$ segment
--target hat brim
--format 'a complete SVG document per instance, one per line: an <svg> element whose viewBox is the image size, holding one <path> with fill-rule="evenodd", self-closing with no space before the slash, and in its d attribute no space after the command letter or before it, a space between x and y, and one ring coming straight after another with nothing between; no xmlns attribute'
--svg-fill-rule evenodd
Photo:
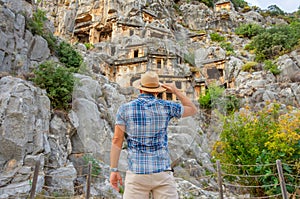
<svg viewBox="0 0 300 199"><path fill-rule="evenodd" d="M165 91L167 90L160 85L158 88L149 88L143 87L140 85L135 88L137 88L144 91L149 92L155 93L156 92L160 93Z"/></svg>

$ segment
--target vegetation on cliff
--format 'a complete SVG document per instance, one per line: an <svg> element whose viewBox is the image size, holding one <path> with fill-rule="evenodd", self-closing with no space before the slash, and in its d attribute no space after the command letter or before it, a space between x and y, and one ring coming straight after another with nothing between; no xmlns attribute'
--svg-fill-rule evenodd
<svg viewBox="0 0 300 199"><path fill-rule="evenodd" d="M223 130L220 136L220 140L215 143L212 154L215 159L219 159L223 163L239 165L249 165L248 167L235 167L229 166L224 168L227 172L244 175L251 175L262 176L251 180L248 179L242 182L246 185L256 184L260 186L266 186L262 191L254 190L253 194L259 195L263 192L268 195L276 194L280 193L280 188L275 186L267 186L273 184L277 184L278 180L277 176L265 176L272 171L262 165L273 163L278 159L286 163L283 167L284 172L290 175L286 179L288 193L295 193L295 187L288 185L299 184L299 177L300 166L299 162L300 154L300 111L289 107L284 113L280 111L280 104L273 103L266 106L263 110L257 111L253 111L246 107L238 113L227 116L223 118L224 125ZM290 166L288 164L297 166ZM253 167L251 165L258 165ZM228 180L232 180L230 177Z"/></svg>

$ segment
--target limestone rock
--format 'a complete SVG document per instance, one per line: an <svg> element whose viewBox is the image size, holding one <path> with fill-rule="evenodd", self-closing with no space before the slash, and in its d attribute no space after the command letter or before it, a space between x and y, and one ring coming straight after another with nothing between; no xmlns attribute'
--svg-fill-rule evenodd
<svg viewBox="0 0 300 199"><path fill-rule="evenodd" d="M45 179L45 184L50 187L48 191L51 193L57 193L67 195L73 195L74 193L74 185L73 181L74 181L77 175L76 169L74 167L72 163L70 163L64 167L61 167L54 170L50 170L47 174L46 178Z"/></svg>
<svg viewBox="0 0 300 199"><path fill-rule="evenodd" d="M0 189L1 196L7 197L12 196L18 193L25 194L30 191L31 186L28 182L31 177L32 171L30 168L34 168L36 159L41 159L39 155L33 162L29 163L30 155L28 154L35 154L43 152L46 141L43 136L49 132L50 102L44 91L38 88L34 87L31 83L18 78L8 76L0 79L0 103L1 101L0 110L0 127L0 167L8 169L1 176L1 183L4 187ZM43 176L38 177L38 189L40 191L43 184Z"/></svg>

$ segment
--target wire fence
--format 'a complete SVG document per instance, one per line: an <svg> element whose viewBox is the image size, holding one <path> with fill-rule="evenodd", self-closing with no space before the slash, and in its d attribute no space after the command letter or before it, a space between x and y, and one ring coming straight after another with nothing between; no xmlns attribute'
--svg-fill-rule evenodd
<svg viewBox="0 0 300 199"><path fill-rule="evenodd" d="M218 199L224 199L227 193L231 193L231 199L234 194L234 198L265 199L269 198L296 199L300 199L300 178L299 174L296 175L288 173L283 173L282 164L280 160L277 160L275 164L253 165L244 165L222 164L218 161L216 163L205 166L214 166L217 172L206 175L202 175L199 173L195 172L196 168L189 168L188 171L198 182L215 180L218 186L208 185L200 187L193 187L185 191L192 195L196 192L199 192L199 189L209 191L218 192ZM69 198L78 199L101 198L102 199L107 198L108 195L112 195L112 192L106 191L106 193L102 192L102 196L91 196L91 188L95 179L108 180L107 177L94 173L93 169L93 165L96 166L91 162L76 169L81 171L85 169L87 170L86 174L76 176L85 179L83 182L74 184L74 193L63 196L56 193L58 192L63 193L65 188L54 186L43 185L42 191L37 191L38 176L40 175L40 161L37 161L34 169L32 181L28 182L28 184L21 184L20 188L24 189L24 185L29 190L28 194L21 193L8 198L28 198L32 199L37 198L42 198L46 199L50 198L61 199L65 199ZM270 172L264 175L253 175L241 174L225 173L223 167L231 168L238 167L257 167L259 166L276 168L273 173ZM251 196L251 192L254 190L260 190L267 189L268 187L281 189L279 194L269 194L265 196ZM250 179L267 178L269 177L276 178L278 183L259 185L253 184L243 185L247 182L255 182ZM52 177L66 179L71 179L71 176L60 176L44 175L44 177ZM294 184L286 183L285 179L290 177L296 179ZM15 189L17 186L11 187L8 186L0 188L9 191L9 189ZM290 193L286 190L288 186L293 187L294 193ZM226 180L226 178L234 178L238 180ZM50 195L51 191L56 190L57 192ZM292 166L296 165L287 165Z"/></svg>

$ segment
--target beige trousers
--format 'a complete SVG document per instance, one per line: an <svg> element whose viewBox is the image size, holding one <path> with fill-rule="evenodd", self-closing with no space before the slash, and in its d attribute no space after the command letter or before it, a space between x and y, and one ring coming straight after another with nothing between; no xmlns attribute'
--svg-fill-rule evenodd
<svg viewBox="0 0 300 199"><path fill-rule="evenodd" d="M178 199L178 196L176 187L176 183L173 176L173 173L168 171L164 172L149 174L135 174L129 171L126 172L125 183L125 191L123 197L125 199L149 199L149 195L151 191L154 199Z"/></svg>

